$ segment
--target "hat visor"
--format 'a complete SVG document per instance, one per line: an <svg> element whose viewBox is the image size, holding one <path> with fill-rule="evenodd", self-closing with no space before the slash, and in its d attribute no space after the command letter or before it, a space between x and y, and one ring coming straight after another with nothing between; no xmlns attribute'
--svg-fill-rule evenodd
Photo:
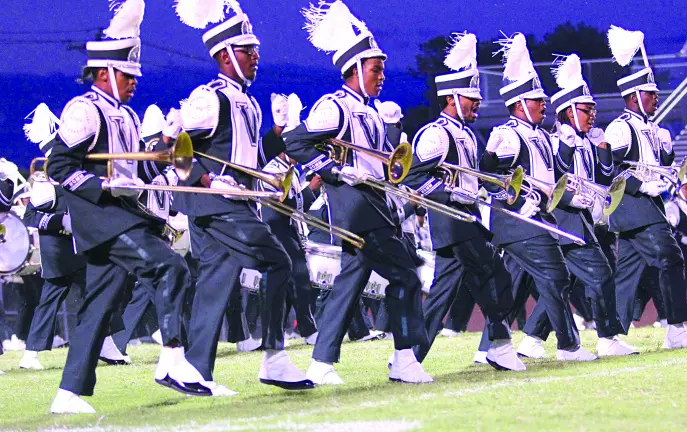
<svg viewBox="0 0 687 432"><path fill-rule="evenodd" d="M138 77L142 76L141 70L139 64L118 64L114 66L114 68L119 71L126 74L131 75Z"/></svg>
<svg viewBox="0 0 687 432"><path fill-rule="evenodd" d="M480 89L458 89L454 92L461 96L472 99L481 100L483 99Z"/></svg>
<svg viewBox="0 0 687 432"><path fill-rule="evenodd" d="M655 83L648 83L635 87L636 90L647 92L659 92L659 89Z"/></svg>
<svg viewBox="0 0 687 432"><path fill-rule="evenodd" d="M256 36L252 34L242 35L231 38L225 41L228 44L234 46L260 45L260 41Z"/></svg>
<svg viewBox="0 0 687 432"><path fill-rule="evenodd" d="M519 96L523 99L548 99L548 97L544 91L543 89L536 89L522 94Z"/></svg>

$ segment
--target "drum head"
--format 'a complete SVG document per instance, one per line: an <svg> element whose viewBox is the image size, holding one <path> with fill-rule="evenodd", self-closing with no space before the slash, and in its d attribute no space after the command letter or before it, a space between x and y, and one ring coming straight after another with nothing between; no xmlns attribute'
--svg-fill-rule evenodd
<svg viewBox="0 0 687 432"><path fill-rule="evenodd" d="M5 227L0 229L0 233L4 232L0 237L0 275L11 275L16 273L24 266L30 251L30 239L28 231L21 220L13 214L7 213L0 217L0 224Z"/></svg>

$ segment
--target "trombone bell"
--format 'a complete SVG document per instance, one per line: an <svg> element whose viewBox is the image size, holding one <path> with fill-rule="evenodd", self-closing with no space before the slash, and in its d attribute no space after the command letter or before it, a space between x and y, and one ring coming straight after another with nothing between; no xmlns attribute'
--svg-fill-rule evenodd
<svg viewBox="0 0 687 432"><path fill-rule="evenodd" d="M324 148L316 145L318 149L326 151L331 159L340 165L346 165L349 150L357 152L373 157L386 165L387 175L389 182L396 184L401 183L403 179L407 176L411 166L413 157L411 144L405 143L401 143L391 153L358 146L354 144L341 140L332 138L328 140L328 145Z"/></svg>

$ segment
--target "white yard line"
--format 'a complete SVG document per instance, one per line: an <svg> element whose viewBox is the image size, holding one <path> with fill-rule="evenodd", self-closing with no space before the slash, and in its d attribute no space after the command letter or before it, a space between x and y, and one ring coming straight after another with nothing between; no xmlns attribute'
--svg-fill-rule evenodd
<svg viewBox="0 0 687 432"><path fill-rule="evenodd" d="M239 418L232 421L217 421L206 424L198 424L194 422L177 426L146 426L140 427L100 426L77 428L57 427L41 429L42 432L115 432L189 432L194 431L203 432L273 430L323 432L375 432L379 431L402 432L414 430L421 427L421 422L397 421L367 421L332 423L302 423L290 421L280 421L279 418L299 418L324 414L339 410L337 406L311 410L305 410L288 414L279 413L259 417ZM438 397L461 397L503 388L548 384L549 383L604 377L611 377L640 372L651 369L687 365L687 358L664 361L652 364L566 376L560 376L537 378L509 379L496 383L440 393L425 393L404 398L396 397L392 399L364 402L359 405L361 409L374 408L400 402L411 402L419 399L426 400Z"/></svg>

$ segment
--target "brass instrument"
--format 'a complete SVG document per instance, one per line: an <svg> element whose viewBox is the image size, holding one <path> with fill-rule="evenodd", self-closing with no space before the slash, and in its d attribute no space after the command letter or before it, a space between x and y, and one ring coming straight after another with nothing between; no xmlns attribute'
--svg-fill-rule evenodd
<svg viewBox="0 0 687 432"><path fill-rule="evenodd" d="M531 176L527 175L524 176L524 182L529 184L522 186L522 189L525 193L525 197L533 200L538 203L541 202L541 194L544 194L547 198L547 203L546 212L551 213L560 202L567 188L568 178L567 174L564 174L557 182L556 184L551 184L537 179Z"/></svg>
<svg viewBox="0 0 687 432"><path fill-rule="evenodd" d="M592 200L595 198L591 195L596 195L601 199L604 216L608 216L616 210L622 200L626 186L626 179L621 176L616 177L613 181L610 186L604 186L574 175L569 177L567 189L576 194L586 195Z"/></svg>
<svg viewBox="0 0 687 432"><path fill-rule="evenodd" d="M390 182L394 184L401 183L408 173L412 162L413 153L411 145L407 143L402 143L398 145L394 151L390 153L357 146L351 143L337 139L329 139L325 148L332 160L339 165L346 165L349 151L353 151L371 156L385 164L387 168L387 176Z"/></svg>
<svg viewBox="0 0 687 432"><path fill-rule="evenodd" d="M266 192L245 190L247 198L254 201L279 213L288 216L293 219L336 236L358 248L362 248L366 242L361 237L353 233L342 228L331 225L306 213L294 209L283 203L288 195L291 185L294 167L289 168L287 172L283 174L274 174L268 173L232 163L210 155L195 151L196 155L215 161L225 166L252 176L270 185L278 190L277 196L263 196L260 194L276 194L272 192ZM220 177L218 180L222 181Z"/></svg>
<svg viewBox="0 0 687 432"><path fill-rule="evenodd" d="M684 159L679 168L668 166L649 165L642 162L628 161L624 161L621 163L629 166L630 167L618 175L628 178L631 175L643 182L657 180L662 177L666 179L676 187L685 181L687 170L687 158Z"/></svg>
<svg viewBox="0 0 687 432"><path fill-rule="evenodd" d="M477 205L485 206L491 209L508 215L522 221L539 227L545 230L563 237L565 237L577 244L582 246L586 244L584 240L574 235L541 221L527 217L517 212L495 206L479 199L476 199L460 192L455 189L451 191L468 199L473 199Z"/></svg>
<svg viewBox="0 0 687 432"><path fill-rule="evenodd" d="M456 184L459 173L465 173L476 177L486 182L494 184L503 189L507 195L507 204L512 205L517 199L520 192L523 180L524 172L522 167L518 166L511 175L500 175L481 172L477 170L452 164L443 161L437 168L444 173L443 183L450 188L454 188Z"/></svg>
<svg viewBox="0 0 687 432"><path fill-rule="evenodd" d="M47 163L48 159L47 157L37 157L33 159L32 160L30 164L29 170L30 178L34 173L38 171L45 171L45 164ZM43 163L43 169L41 170L37 169L37 165L41 163Z"/></svg>
<svg viewBox="0 0 687 432"><path fill-rule="evenodd" d="M396 185L404 179L409 171L412 163L412 149L409 143L402 143L391 153L364 148L355 145L338 139L329 139L327 144L323 147L318 147L318 149L326 151L331 159L339 165L345 165L349 151L356 151L373 157L379 160L387 166L388 181L377 180L368 176L362 183L371 187L396 196L400 198L465 222L476 222L475 216L447 205L441 204L420 195L413 191L400 188ZM332 172L339 176L347 177L354 181L360 180L345 174L335 167Z"/></svg>

